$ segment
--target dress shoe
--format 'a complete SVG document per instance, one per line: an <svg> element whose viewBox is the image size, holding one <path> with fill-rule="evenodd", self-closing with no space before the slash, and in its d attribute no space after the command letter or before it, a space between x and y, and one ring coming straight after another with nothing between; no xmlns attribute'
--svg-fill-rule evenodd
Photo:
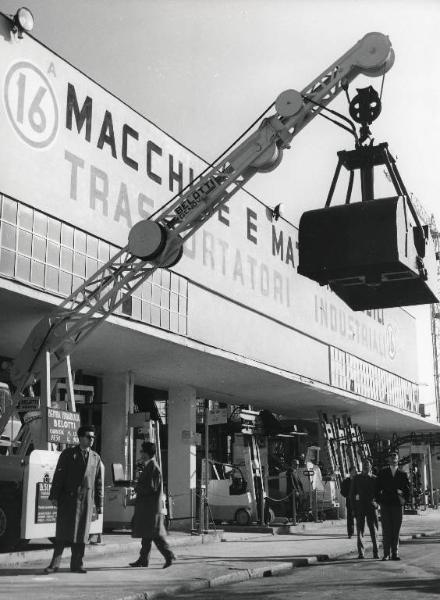
<svg viewBox="0 0 440 600"><path fill-rule="evenodd" d="M53 567L49 566L45 568L44 571L45 574L50 574L58 572L59 568L57 567Z"/></svg>
<svg viewBox="0 0 440 600"><path fill-rule="evenodd" d="M376 559L380 558L379 557L378 553L376 552L373 553L373 558Z"/></svg>
<svg viewBox="0 0 440 600"><path fill-rule="evenodd" d="M129 566L134 567L148 567L149 565L149 563L145 561L139 559L134 562L130 563L129 562Z"/></svg>
<svg viewBox="0 0 440 600"><path fill-rule="evenodd" d="M392 555L391 560L398 561L400 561L401 560L399 556L397 555Z"/></svg>
<svg viewBox="0 0 440 600"><path fill-rule="evenodd" d="M382 561L386 561L390 560L390 557L388 556L383 556Z"/></svg>
<svg viewBox="0 0 440 600"><path fill-rule="evenodd" d="M170 567L173 563L174 558L167 558L165 564L163 566L164 569Z"/></svg>
<svg viewBox="0 0 440 600"><path fill-rule="evenodd" d="M86 569L82 567L77 567L79 568L70 568L71 572L84 574L88 572L87 571Z"/></svg>
<svg viewBox="0 0 440 600"><path fill-rule="evenodd" d="M358 557L358 559L363 559L366 557L362 554L359 554Z"/></svg>

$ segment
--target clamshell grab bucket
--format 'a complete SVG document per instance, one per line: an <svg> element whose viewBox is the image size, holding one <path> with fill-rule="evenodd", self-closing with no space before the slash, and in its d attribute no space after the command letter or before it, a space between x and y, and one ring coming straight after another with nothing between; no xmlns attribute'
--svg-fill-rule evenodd
<svg viewBox="0 0 440 600"><path fill-rule="evenodd" d="M427 226L416 227L403 196L394 197L334 206L306 212L301 217L299 229L299 259L298 272L322 285L327 285L354 310L362 310L433 303L438 302L437 279L437 267L434 245Z"/></svg>

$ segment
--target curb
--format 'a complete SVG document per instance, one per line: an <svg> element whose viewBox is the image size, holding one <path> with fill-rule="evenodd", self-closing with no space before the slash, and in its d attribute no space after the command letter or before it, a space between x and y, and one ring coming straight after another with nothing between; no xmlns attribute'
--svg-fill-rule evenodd
<svg viewBox="0 0 440 600"><path fill-rule="evenodd" d="M419 539L427 537L433 535L440 535L440 530L429 530L422 533L408 534L399 537L399 542L402 543L402 542L406 543L411 541L415 539ZM353 549L353 550L349 552L337 553L332 553L328 555L326 559L320 559L331 561L339 558L346 557L357 553L357 549ZM369 550L372 548L372 544L367 542L364 549ZM382 542L378 543L378 548L382 548Z"/></svg>
<svg viewBox="0 0 440 600"><path fill-rule="evenodd" d="M407 542L415 539L419 539L430 536L435 535L440 535L440 531L438 530L431 530L421 533L411 534L400 536L400 542Z"/></svg>
<svg viewBox="0 0 440 600"><path fill-rule="evenodd" d="M169 586L156 591L147 591L120 597L116 600L152 600L172 596L178 594L188 593L199 590L213 588L229 584L236 583L253 579L273 576L288 572L292 570L294 566L292 562L274 563L269 567L264 566L255 568L234 570L233 572L217 576L210 579L201 579L174 586Z"/></svg>
<svg viewBox="0 0 440 600"><path fill-rule="evenodd" d="M311 522L307 521L303 522L299 522L295 525L287 523L277 522L275 521L267 526L242 526L232 525L224 526L223 529L224 533L232 533L237 534L242 533L246 534L253 533L276 535L284 535L293 533L297 533L301 531L313 531L321 529L324 527L332 527L340 523L341 521L329 520L327 521Z"/></svg>

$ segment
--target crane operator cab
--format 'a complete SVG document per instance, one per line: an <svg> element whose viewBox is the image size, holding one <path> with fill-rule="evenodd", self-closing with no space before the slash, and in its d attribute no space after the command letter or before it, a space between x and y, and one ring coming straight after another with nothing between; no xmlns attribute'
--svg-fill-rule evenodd
<svg viewBox="0 0 440 600"><path fill-rule="evenodd" d="M373 112L380 98L371 87L359 91L350 106L350 113L355 120L363 122L355 150L338 152L339 160L330 189L325 208L306 212L301 217L299 228L299 259L298 272L322 285L328 285L353 311L433 303L438 302L436 254L428 226L421 223L386 143L362 146L369 135L368 124L379 115ZM387 177L394 186L395 196L378 199L374 198L374 168L379 166L386 167ZM348 188L344 204L334 206L330 205L342 165L349 173ZM354 171L360 171L362 201L350 203ZM366 107L367 113L360 116L362 104Z"/></svg>

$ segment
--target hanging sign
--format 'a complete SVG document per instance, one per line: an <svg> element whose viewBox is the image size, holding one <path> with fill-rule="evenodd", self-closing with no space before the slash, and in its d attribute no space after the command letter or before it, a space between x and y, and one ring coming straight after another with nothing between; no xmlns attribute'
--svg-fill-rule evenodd
<svg viewBox="0 0 440 600"><path fill-rule="evenodd" d="M227 423L228 416L228 412L227 408L219 408L211 410L208 413L208 423L209 425L213 425Z"/></svg>
<svg viewBox="0 0 440 600"><path fill-rule="evenodd" d="M51 408L47 408L47 425L48 429L47 434L47 438L49 443L73 444L78 443L77 432L80 425L80 415L77 413Z"/></svg>

